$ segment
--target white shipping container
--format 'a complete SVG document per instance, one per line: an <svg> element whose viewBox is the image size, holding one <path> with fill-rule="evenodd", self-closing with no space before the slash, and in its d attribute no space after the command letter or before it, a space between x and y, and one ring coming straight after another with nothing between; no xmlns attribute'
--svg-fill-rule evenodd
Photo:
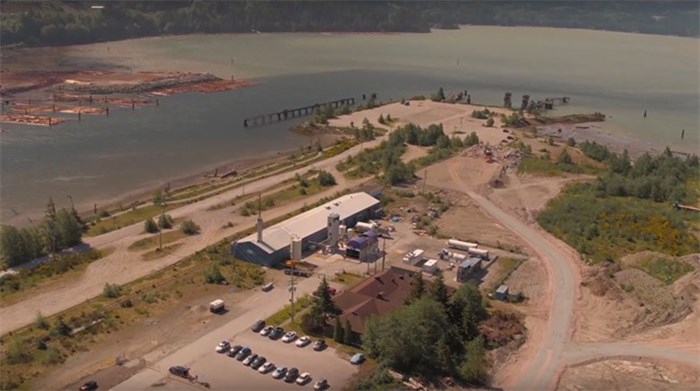
<svg viewBox="0 0 700 391"><path fill-rule="evenodd" d="M448 247L463 250L467 250L478 247L477 243L466 242L454 239L449 239L447 242Z"/></svg>

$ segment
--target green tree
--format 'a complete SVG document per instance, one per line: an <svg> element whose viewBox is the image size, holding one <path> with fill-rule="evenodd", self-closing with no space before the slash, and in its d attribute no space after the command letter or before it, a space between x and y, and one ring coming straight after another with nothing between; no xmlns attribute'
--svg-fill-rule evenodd
<svg viewBox="0 0 700 391"><path fill-rule="evenodd" d="M494 123L494 121L493 117L489 117L486 122L486 126L489 127L493 127Z"/></svg>
<svg viewBox="0 0 700 391"><path fill-rule="evenodd" d="M435 273L435 277L431 285L428 293L430 298L441 304L447 309L449 297L447 288L444 281L444 277L441 270L439 268Z"/></svg>
<svg viewBox="0 0 700 391"><path fill-rule="evenodd" d="M0 232L0 249L2 252L2 257L7 266L14 266L30 260L25 240L20 230L12 226L3 226Z"/></svg>
<svg viewBox="0 0 700 391"><path fill-rule="evenodd" d="M440 87L436 93L431 96L431 100L438 102L441 102L445 100L445 96L444 91L442 87Z"/></svg>
<svg viewBox="0 0 700 391"><path fill-rule="evenodd" d="M478 326L480 322L486 319L488 315L483 303L483 298L475 282L470 281L461 285L453 295L451 299L452 312L453 318L461 318L461 326L459 329L464 339L469 340L476 338L479 334ZM454 308L461 308L461 314L454 314Z"/></svg>
<svg viewBox="0 0 700 391"><path fill-rule="evenodd" d="M323 277L316 291L313 293L311 311L315 311L322 314L327 317L340 315L342 311L333 300L329 290L329 285L325 277Z"/></svg>
<svg viewBox="0 0 700 391"><path fill-rule="evenodd" d="M486 378L487 370L485 357L484 340L482 336L478 336L466 344L466 349L465 358L460 369L460 378L464 381L471 384L483 384Z"/></svg>
<svg viewBox="0 0 700 391"><path fill-rule="evenodd" d="M83 229L79 222L74 215L65 209L61 209L56 216L56 225L59 241L60 239L60 248L65 248L74 246L80 244L82 239Z"/></svg>
<svg viewBox="0 0 700 391"><path fill-rule="evenodd" d="M103 296L107 298L115 298L119 297L122 293L122 288L120 285L116 284L112 284L106 283L103 289Z"/></svg>
<svg viewBox="0 0 700 391"><path fill-rule="evenodd" d="M145 232L150 233L155 233L159 231L158 225L156 223L153 219L154 218L150 218L144 221L144 228Z"/></svg>
<svg viewBox="0 0 700 391"><path fill-rule="evenodd" d="M342 343L344 339L344 332L342 327L340 321L339 317L335 317L335 319L333 331L333 340L339 343Z"/></svg>
<svg viewBox="0 0 700 391"><path fill-rule="evenodd" d="M343 344L350 346L352 344L352 340L353 334L351 324L349 320L350 319L346 319L344 330L343 339Z"/></svg>
<svg viewBox="0 0 700 391"><path fill-rule="evenodd" d="M455 368L453 357L453 353L450 348L449 344L448 344L444 335L439 337L435 350L436 350L436 355L437 367L443 374L448 375L453 373Z"/></svg>
<svg viewBox="0 0 700 391"><path fill-rule="evenodd" d="M43 226L44 238L47 250L49 254L53 255L58 249L59 237L56 212L55 205L51 197L49 200L45 213L45 218Z"/></svg>
<svg viewBox="0 0 700 391"><path fill-rule="evenodd" d="M476 132L472 132L465 138L464 145L467 147L471 147L471 146L479 144L480 141Z"/></svg>
<svg viewBox="0 0 700 391"><path fill-rule="evenodd" d="M385 124L386 122L384 117L383 114L379 114L381 115L379 116L377 122L380 124Z"/></svg>
<svg viewBox="0 0 700 391"><path fill-rule="evenodd" d="M571 138L568 138L566 144L568 145L566 146L575 147L576 145L576 141L573 137L569 137Z"/></svg>

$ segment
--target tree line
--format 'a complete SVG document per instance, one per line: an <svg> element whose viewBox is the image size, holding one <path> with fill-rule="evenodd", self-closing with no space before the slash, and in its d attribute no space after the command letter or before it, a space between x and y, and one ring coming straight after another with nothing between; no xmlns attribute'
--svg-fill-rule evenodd
<svg viewBox="0 0 700 391"><path fill-rule="evenodd" d="M9 225L3 226L0 232L0 254L5 265L9 267L24 263L48 254L53 254L64 249L80 244L85 226L74 208L68 210L64 208L57 210L53 200L49 198L43 222L37 226L25 228L18 228Z"/></svg>
<svg viewBox="0 0 700 391"><path fill-rule="evenodd" d="M698 37L698 2L666 1L587 2L564 2L473 1L467 2L437 1L433 2L385 1L237 1L233 2L192 0L188 1L117 1L103 2L73 1L5 1L1 3L0 30L4 45L22 44L29 45L62 45L88 43L150 36L198 33L248 32L254 31L277 32L328 31L379 32L427 32L432 28L457 28L459 24L514 26L538 26L595 29ZM94 4L103 8L93 8Z"/></svg>

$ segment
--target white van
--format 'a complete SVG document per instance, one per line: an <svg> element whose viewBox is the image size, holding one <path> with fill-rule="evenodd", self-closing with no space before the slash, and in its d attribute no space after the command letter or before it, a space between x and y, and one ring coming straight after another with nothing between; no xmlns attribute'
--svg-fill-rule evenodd
<svg viewBox="0 0 700 391"><path fill-rule="evenodd" d="M225 309L225 304L223 300L219 299L212 301L209 305L210 311L213 313L219 313L224 311Z"/></svg>

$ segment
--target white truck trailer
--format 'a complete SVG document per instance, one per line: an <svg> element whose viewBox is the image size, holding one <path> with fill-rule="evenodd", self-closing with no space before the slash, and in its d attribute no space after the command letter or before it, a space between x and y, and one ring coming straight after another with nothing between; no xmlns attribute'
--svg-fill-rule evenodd
<svg viewBox="0 0 700 391"><path fill-rule="evenodd" d="M449 239L447 242L447 247L467 251L470 249L477 248L479 244L475 243L462 241L455 239Z"/></svg>

